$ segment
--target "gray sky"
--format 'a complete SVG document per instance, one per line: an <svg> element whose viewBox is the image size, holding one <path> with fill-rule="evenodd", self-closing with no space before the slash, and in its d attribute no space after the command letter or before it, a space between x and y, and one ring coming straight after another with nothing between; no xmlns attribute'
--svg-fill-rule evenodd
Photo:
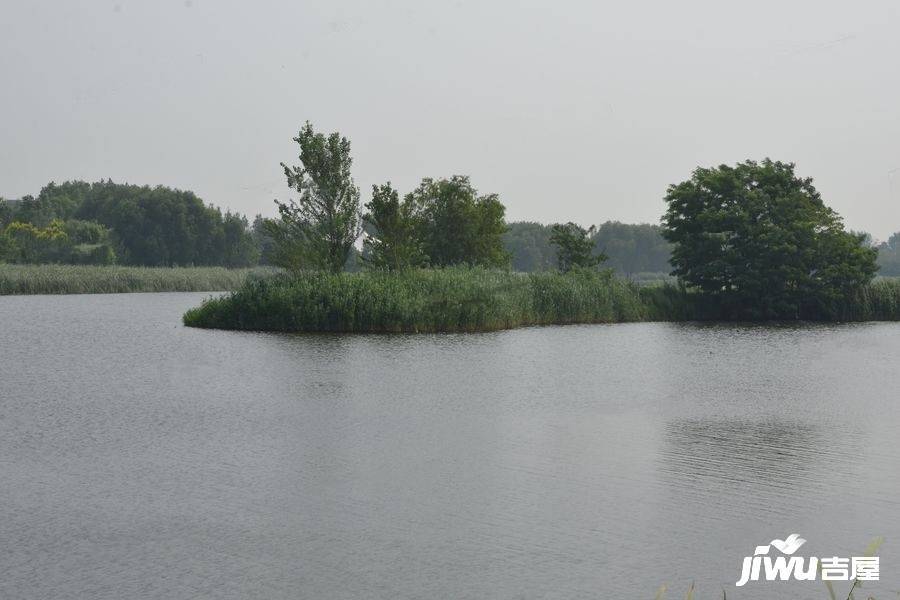
<svg viewBox="0 0 900 600"><path fill-rule="evenodd" d="M197 0L0 0L0 196L15 197L37 192L49 180L108 178L140 184L163 184L193 190L206 201L248 214L274 214L272 199L289 197L278 162L296 162L297 148L291 139L306 118L322 131L339 130L352 140L356 178L367 201L371 185L390 179L405 193L424 177L469 174L480 191L500 193L509 220L658 222L667 185L687 178L692 168L766 157L797 162L799 173L813 177L826 202L842 213L848 226L883 238L900 229L900 6L896 0L859 1L719 0L654 0L619 2L456 0L247 1Z"/></svg>

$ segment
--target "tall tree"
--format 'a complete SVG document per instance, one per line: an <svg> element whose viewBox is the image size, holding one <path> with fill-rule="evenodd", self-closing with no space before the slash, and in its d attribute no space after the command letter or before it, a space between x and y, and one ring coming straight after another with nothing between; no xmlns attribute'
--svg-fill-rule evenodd
<svg viewBox="0 0 900 600"><path fill-rule="evenodd" d="M408 199L401 202L397 191L388 183L378 186L373 184L372 199L366 206L368 211L364 218L368 229L364 244L364 256L367 263L371 268L391 271L420 266L428 262L422 248L422 243L417 235L412 203Z"/></svg>
<svg viewBox="0 0 900 600"><path fill-rule="evenodd" d="M311 268L337 272L342 271L355 242L361 233L360 195L351 175L350 141L336 132L326 136L316 132L308 121L293 140L300 145L300 166L282 165L289 186L299 192L299 198L284 203L276 201L281 219L271 229L270 233L278 246L272 258L288 269Z"/></svg>
<svg viewBox="0 0 900 600"><path fill-rule="evenodd" d="M668 208L662 220L666 239L674 244L672 259L674 275L709 298L723 317L761 319L827 315L841 298L873 278L876 268L876 250L866 247L862 236L845 231L840 217L823 203L810 178L796 177L793 164L766 160L761 162L747 161L733 167L697 168L689 180L669 187L666 197Z"/></svg>
<svg viewBox="0 0 900 600"><path fill-rule="evenodd" d="M505 208L496 194L479 196L467 176L454 176L449 179L425 179L405 200L410 203L417 225L418 233L431 266L462 264L502 267L509 265L509 256L502 243L506 227L504 218Z"/></svg>
<svg viewBox="0 0 900 600"><path fill-rule="evenodd" d="M559 270L564 273L576 269L593 269L608 258L603 254L594 254L595 244L593 238L596 228L593 224L587 229L572 222L564 224L553 224L550 242L557 247L557 259Z"/></svg>

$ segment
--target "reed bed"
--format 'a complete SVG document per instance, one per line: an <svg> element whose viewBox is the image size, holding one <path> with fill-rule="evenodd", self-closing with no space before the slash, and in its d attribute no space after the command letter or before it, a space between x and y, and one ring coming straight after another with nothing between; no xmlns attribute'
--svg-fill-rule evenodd
<svg viewBox="0 0 900 600"><path fill-rule="evenodd" d="M449 268L438 270L415 270L399 273L372 272L331 274L316 272L249 282L237 291L224 297L210 299L184 315L184 324L197 327L266 331L419 332L490 331L531 325L639 321L649 317L641 300L639 286L604 273L537 273L525 274L476 268Z"/></svg>
<svg viewBox="0 0 900 600"><path fill-rule="evenodd" d="M370 272L333 274L314 272L251 280L230 295L210 299L184 315L184 324L195 327L243 330L301 332L462 332L499 330L525 326L554 324L708 320L717 318L700 296L673 284L641 285L614 277L611 273L576 272L567 274L547 272L525 274L476 268L452 268L436 270L415 270L399 273ZM803 317L812 320L851 321L870 320L898 320L900 316L900 280L881 279L864 288L826 314Z"/></svg>
<svg viewBox="0 0 900 600"><path fill-rule="evenodd" d="M900 278L878 278L870 284L856 292L842 304L838 316L840 320L853 321L865 321L872 320L893 321L900 320Z"/></svg>
<svg viewBox="0 0 900 600"><path fill-rule="evenodd" d="M248 281L274 276L278 271L268 268L228 269L221 267L184 267L166 268L110 266L0 264L0 295L51 294L76 294L150 292L227 291L236 289Z"/></svg>

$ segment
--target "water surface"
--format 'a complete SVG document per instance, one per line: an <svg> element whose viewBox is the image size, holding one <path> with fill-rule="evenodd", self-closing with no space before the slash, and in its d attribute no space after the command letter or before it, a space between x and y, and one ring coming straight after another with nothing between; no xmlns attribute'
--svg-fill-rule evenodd
<svg viewBox="0 0 900 600"><path fill-rule="evenodd" d="M696 579L699 598L772 598L828 598L823 583L753 584L735 589L742 559L757 546L796 531L808 540L799 556L858 555L873 537L883 535L881 583L864 591L889 599L900 586L900 324L768 327L662 324L550 327L471 335L281 335L198 330L182 327L179 315L208 294L0 297L0 598L652 598L662 582L679 598Z"/></svg>

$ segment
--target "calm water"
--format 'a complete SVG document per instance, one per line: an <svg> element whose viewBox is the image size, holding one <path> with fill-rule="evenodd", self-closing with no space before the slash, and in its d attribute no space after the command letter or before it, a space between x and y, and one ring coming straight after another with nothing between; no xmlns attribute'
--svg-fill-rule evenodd
<svg viewBox="0 0 900 600"><path fill-rule="evenodd" d="M759 598L828 598L823 583L758 583L735 589L742 558L759 545L796 531L808 540L798 556L858 555L873 537L883 535L881 585L864 590L891 599L900 579L900 324L875 324L778 328L663 324L552 327L473 335L347 336L249 334L186 329L179 316L204 294L133 294L124 296L0 297L0 598L652 598L661 583L670 585L670 598L681 598L693 578L700 597Z"/></svg>

